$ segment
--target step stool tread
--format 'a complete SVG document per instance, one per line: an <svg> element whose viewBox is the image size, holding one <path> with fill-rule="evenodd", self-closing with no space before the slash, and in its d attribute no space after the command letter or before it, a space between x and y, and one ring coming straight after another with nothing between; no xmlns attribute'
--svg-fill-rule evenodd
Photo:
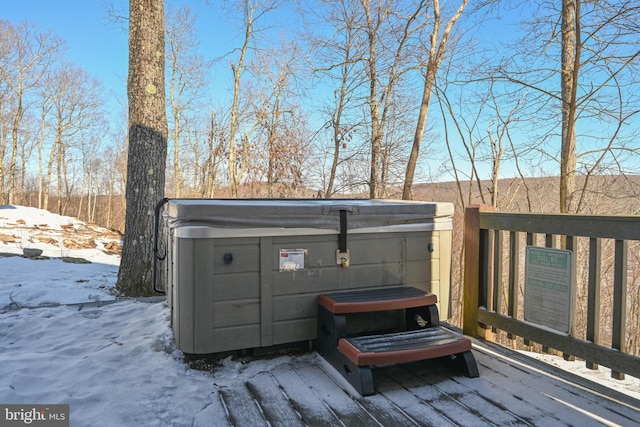
<svg viewBox="0 0 640 427"><path fill-rule="evenodd" d="M339 314L358 313L409 308L432 305L437 303L437 298L435 294L429 293L414 287L404 286L396 286L384 288L330 293L320 295L318 299L319 304L334 314Z"/></svg>
<svg viewBox="0 0 640 427"><path fill-rule="evenodd" d="M338 350L358 366L391 364L402 363L441 357L465 352L471 350L471 342L468 338L441 327L436 327L412 331L408 331L386 334L345 338L339 339Z"/></svg>

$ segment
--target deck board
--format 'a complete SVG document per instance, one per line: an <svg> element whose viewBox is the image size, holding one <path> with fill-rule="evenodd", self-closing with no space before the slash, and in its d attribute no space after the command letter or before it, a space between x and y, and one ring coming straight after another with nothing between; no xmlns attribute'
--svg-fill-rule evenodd
<svg viewBox="0 0 640 427"><path fill-rule="evenodd" d="M405 387L411 389L414 395L447 418L456 425L492 426L496 425L486 418L486 414L481 413L474 408L468 406L463 403L467 395L451 395L443 392L436 387L428 383L422 378L414 374L401 365L388 368L388 375L396 379Z"/></svg>
<svg viewBox="0 0 640 427"><path fill-rule="evenodd" d="M631 412L623 411L617 412L622 408L615 401L581 386L561 379L553 374L522 364L516 360L491 357L487 353L487 357L482 357L481 366L487 368L485 381L496 383L508 393L519 394L523 400L539 408L540 412L547 412L550 417L556 417L565 425L590 425L599 419L606 420L614 425L640 425L640 413L637 408ZM537 425L540 420L534 420Z"/></svg>
<svg viewBox="0 0 640 427"><path fill-rule="evenodd" d="M431 402L425 402L416 395L413 390L407 388L399 382L398 378L392 377L392 368L376 371L375 373L376 389L379 393L383 394L410 415L411 417L422 425L433 426L455 426L456 424L436 407L431 406Z"/></svg>
<svg viewBox="0 0 640 427"><path fill-rule="evenodd" d="M256 426L267 425L266 420L262 414L261 409L246 386L245 384L235 387L225 388L220 391L222 397L228 410L228 414L230 423L235 426Z"/></svg>
<svg viewBox="0 0 640 427"><path fill-rule="evenodd" d="M485 358L480 356L479 370L481 370L482 384L475 389L487 399L496 402L496 406L500 406L506 408L518 408L518 416L533 425L558 426L567 426L557 416L552 413L548 413L541 405L545 403L536 398L537 393L532 393L529 387L511 379L501 372L492 364L487 364ZM465 379L457 379L461 382Z"/></svg>
<svg viewBox="0 0 640 427"><path fill-rule="evenodd" d="M295 409L301 416L302 421L307 425L311 427L335 427L344 425L338 419L333 411L328 407L295 370L293 364L288 365L281 365L274 369L272 373L273 377L288 397Z"/></svg>
<svg viewBox="0 0 640 427"><path fill-rule="evenodd" d="M508 407L486 398L474 388L475 382L464 383L459 381L460 377L451 376L446 370L441 369L437 363L413 363L401 366L419 381L424 383L423 387L431 388L437 393L441 393L448 396L459 405L467 410L469 414L474 414L480 419L487 421L490 425L511 426L530 425L529 421L510 411Z"/></svg>
<svg viewBox="0 0 640 427"><path fill-rule="evenodd" d="M263 372L250 379L247 383L248 388L256 401L259 402L263 414L267 421L273 425L285 427L299 427L305 425L297 411L293 407L288 397L274 380L270 373Z"/></svg>
<svg viewBox="0 0 640 427"><path fill-rule="evenodd" d="M498 351L496 345L474 341L474 352L480 371L480 378L469 378L449 369L449 364L436 360L382 367L373 370L376 395L362 398L325 360L315 353L292 356L281 363L272 364L268 371L258 372L247 378L218 385L218 389L207 398L213 402L194 417L194 425L199 426L215 421L215 425L250 426L412 426L577 426L581 427L608 426L640 427L640 402L630 397L606 390L601 386L523 357L505 349Z"/></svg>
<svg viewBox="0 0 640 427"><path fill-rule="evenodd" d="M362 406L335 381L327 373L322 367L327 365L309 364L295 366L296 371L305 381L310 387L335 414L340 421L346 425L361 426L375 425L375 420L370 413L365 410Z"/></svg>

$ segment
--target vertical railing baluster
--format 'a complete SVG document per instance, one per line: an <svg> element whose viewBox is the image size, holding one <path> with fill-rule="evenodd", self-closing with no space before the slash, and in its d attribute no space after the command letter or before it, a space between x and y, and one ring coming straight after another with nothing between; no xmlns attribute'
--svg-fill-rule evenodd
<svg viewBox="0 0 640 427"><path fill-rule="evenodd" d="M624 240L615 240L614 280L613 305L612 348L616 349L623 353L626 352L626 310L627 278L627 263L628 241ZM624 373L612 370L611 377L620 380L624 379Z"/></svg>
<svg viewBox="0 0 640 427"><path fill-rule="evenodd" d="M480 229L480 243L479 241L480 248L479 275L478 298L478 306L481 307L490 308L491 302L490 295L492 287L492 280L493 258L492 243L493 245L492 230ZM478 327L484 329L489 329L489 327L479 322Z"/></svg>
<svg viewBox="0 0 640 427"><path fill-rule="evenodd" d="M497 313L501 313L503 290L503 266L504 232L501 230L495 230L494 239L494 277L493 281L494 285L493 302L493 310ZM496 333L497 329L493 327L491 332Z"/></svg>
<svg viewBox="0 0 640 427"><path fill-rule="evenodd" d="M551 248L555 248L555 242L554 235L550 234L545 234L545 247Z"/></svg>
<svg viewBox="0 0 640 427"><path fill-rule="evenodd" d="M573 236L565 236L565 248L573 253L571 259L573 264L570 266L572 273L572 281L571 286L572 288L570 304L570 336L575 336L575 304L577 296L576 284L576 280L575 276L576 272L576 255L577 239ZM567 353L563 353L564 360L570 361L574 361L576 357Z"/></svg>
<svg viewBox="0 0 640 427"><path fill-rule="evenodd" d="M588 285L587 308L586 340L590 341L595 344L599 344L600 316L600 297L601 275L601 239L597 238L590 238L589 249L589 262ZM599 364L587 361L586 368L597 370Z"/></svg>
<svg viewBox="0 0 640 427"><path fill-rule="evenodd" d="M510 240L509 249L509 279L508 302L508 316L517 319L518 307L519 277L520 270L519 253L520 250L519 245L519 232L510 231L509 236ZM508 339L514 340L516 336L511 333L507 334Z"/></svg>
<svg viewBox="0 0 640 427"><path fill-rule="evenodd" d="M535 233L528 232L527 234L526 232L526 245L530 246L534 246L536 242L537 236ZM531 347L532 345L531 341L527 339L523 339L523 344L528 347Z"/></svg>
<svg viewBox="0 0 640 427"><path fill-rule="evenodd" d="M554 248L555 246L555 242L554 235L550 234L545 234L545 247L550 248ZM551 354L555 354L554 350L543 344L542 348L542 352L545 353Z"/></svg>
<svg viewBox="0 0 640 427"><path fill-rule="evenodd" d="M489 310L491 309L492 300L491 295L492 295L493 263L493 230L480 229L480 258L481 256L480 267L479 306L483 306Z"/></svg>

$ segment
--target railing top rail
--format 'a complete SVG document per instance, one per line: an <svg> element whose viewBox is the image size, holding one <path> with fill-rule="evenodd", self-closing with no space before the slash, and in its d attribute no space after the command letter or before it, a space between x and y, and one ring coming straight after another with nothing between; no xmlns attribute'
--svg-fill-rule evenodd
<svg viewBox="0 0 640 427"><path fill-rule="evenodd" d="M640 240L640 215L590 215L568 214L520 213L488 212L482 211L480 215L480 228L487 229L506 230L533 233L618 239L623 240Z"/></svg>

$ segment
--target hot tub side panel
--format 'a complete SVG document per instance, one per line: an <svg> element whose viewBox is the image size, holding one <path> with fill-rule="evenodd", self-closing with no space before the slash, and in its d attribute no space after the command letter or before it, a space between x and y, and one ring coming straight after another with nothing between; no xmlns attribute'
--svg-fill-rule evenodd
<svg viewBox="0 0 640 427"><path fill-rule="evenodd" d="M174 264L172 291L172 313L174 333L178 347L186 353L205 354L260 346L260 300L259 277L259 238L234 239L233 243L224 239L203 239L175 238L173 246L174 252L172 256ZM236 258L231 264L225 264L224 253L232 252Z"/></svg>
<svg viewBox="0 0 640 427"><path fill-rule="evenodd" d="M267 346L316 339L317 296L322 293L343 290L389 286L404 284L414 286L437 294L440 302L441 318L446 318L449 304L450 230L350 234L348 241L351 261L349 268L336 264L337 235L301 235L225 238L173 238L170 253L172 268L169 303L172 309L172 322L178 348L186 353L203 354ZM281 251L304 251L304 265L296 271L282 271L280 260Z"/></svg>
<svg viewBox="0 0 640 427"><path fill-rule="evenodd" d="M273 285L272 304L272 327L273 345L316 338L317 296L322 293L351 289L396 285L404 283L406 278L406 269L402 261L405 252L402 235L395 233L380 233L374 237L360 234L349 236L348 243L350 255L350 266L345 268L336 263L337 236L315 236L311 241L308 236L281 238L274 238L271 271ZM306 251L304 268L297 271L280 271L278 255L281 249L300 248Z"/></svg>
<svg viewBox="0 0 640 427"><path fill-rule="evenodd" d="M335 263L336 236L314 236L313 242L307 235L296 238L274 238L272 245L271 279L272 287L270 314L266 324L272 326L270 345L316 338L317 296L322 293L335 291L401 285L411 285L437 294L445 313L448 306L448 288L445 295L441 290L449 284L449 271L443 271L443 266L448 266L449 256L442 260L440 248L443 238L447 241L451 231L357 234L349 236L350 265L347 269ZM278 254L281 248L298 247L307 251L304 270L280 272Z"/></svg>

